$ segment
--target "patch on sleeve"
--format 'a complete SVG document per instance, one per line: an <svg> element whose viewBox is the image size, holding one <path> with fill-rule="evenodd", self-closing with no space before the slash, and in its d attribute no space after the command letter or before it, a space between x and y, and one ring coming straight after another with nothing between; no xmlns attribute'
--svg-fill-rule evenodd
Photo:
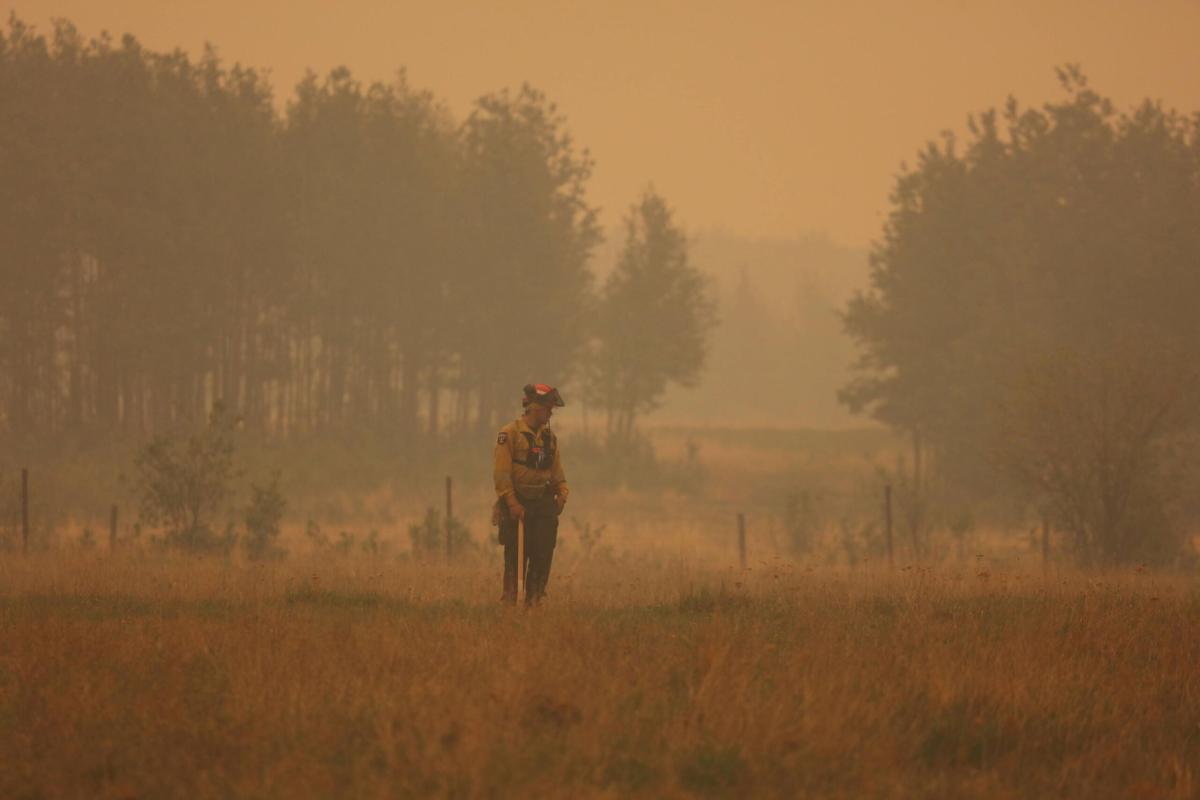
<svg viewBox="0 0 1200 800"><path fill-rule="evenodd" d="M503 431L499 433L497 440L497 444L502 445L506 443L508 439L508 433Z"/></svg>

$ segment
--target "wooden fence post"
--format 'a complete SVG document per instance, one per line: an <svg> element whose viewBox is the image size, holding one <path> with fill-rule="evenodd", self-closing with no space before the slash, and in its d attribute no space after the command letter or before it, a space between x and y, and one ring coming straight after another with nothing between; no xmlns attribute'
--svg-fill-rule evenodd
<svg viewBox="0 0 1200 800"><path fill-rule="evenodd" d="M1047 518L1043 516L1042 523L1042 558L1044 571L1048 571L1049 567L1050 548L1049 537L1049 523Z"/></svg>
<svg viewBox="0 0 1200 800"><path fill-rule="evenodd" d="M889 568L894 569L893 523L892 500L892 487L890 483L885 486L885 527L887 552Z"/></svg>
<svg viewBox="0 0 1200 800"><path fill-rule="evenodd" d="M738 549L741 568L745 569L747 565L747 550L746 543L745 520L744 514L740 512L737 514L738 536Z"/></svg>
<svg viewBox="0 0 1200 800"><path fill-rule="evenodd" d="M28 553L30 531L29 526L29 511L28 468L22 468L21 477L21 508L22 530L22 553Z"/></svg>
<svg viewBox="0 0 1200 800"><path fill-rule="evenodd" d="M446 556L448 562L452 560L452 480L451 476L446 476L445 483L446 502L445 523L446 549Z"/></svg>

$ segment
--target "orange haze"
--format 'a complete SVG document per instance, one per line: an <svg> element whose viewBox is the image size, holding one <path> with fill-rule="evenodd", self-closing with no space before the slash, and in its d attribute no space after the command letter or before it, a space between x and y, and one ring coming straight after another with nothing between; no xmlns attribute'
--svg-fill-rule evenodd
<svg viewBox="0 0 1200 800"><path fill-rule="evenodd" d="M151 49L183 48L195 54L209 40L225 59L270 69L278 96L285 97L308 66L321 72L343 63L364 80L387 79L403 65L415 86L431 89L459 114L481 93L529 81L559 102L578 141L591 150L597 162L591 195L611 226L646 183L653 182L690 229L719 228L747 236L787 236L818 230L847 245L862 246L879 232L893 175L923 142L947 128L962 129L966 113L1016 97L1034 105L1056 96L1055 64L1080 62L1096 87L1123 108L1148 95L1188 112L1200 109L1200 4L1194 0L1039 2L1033 0L962 2L923 0L908 2L644 2L425 2L185 0L17 0L4 6L43 30L55 16L68 18L86 35L132 32Z"/></svg>

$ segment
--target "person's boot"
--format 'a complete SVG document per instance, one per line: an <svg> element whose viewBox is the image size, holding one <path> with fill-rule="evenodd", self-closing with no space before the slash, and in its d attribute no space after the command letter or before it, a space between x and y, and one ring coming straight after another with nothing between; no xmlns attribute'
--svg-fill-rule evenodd
<svg viewBox="0 0 1200 800"><path fill-rule="evenodd" d="M540 604L545 596L544 585L541 581L539 572L531 582L527 575L525 604L527 608L531 608Z"/></svg>

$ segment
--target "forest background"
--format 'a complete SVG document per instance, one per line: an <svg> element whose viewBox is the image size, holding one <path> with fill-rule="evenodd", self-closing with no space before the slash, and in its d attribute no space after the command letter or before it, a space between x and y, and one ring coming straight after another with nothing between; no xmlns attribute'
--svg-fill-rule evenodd
<svg viewBox="0 0 1200 800"><path fill-rule="evenodd" d="M839 525L846 555L879 549L877 496L896 483L914 558L931 554L935 529L963 539L980 519L1012 529L1038 518L1067 534L1076 557L1177 559L1188 539L1192 372L1191 269L1196 250L1196 121L1150 102L1121 114L1072 67L1060 72L1066 99L1036 111L1009 105L972 118L965 147L949 134L901 170L884 235L869 255L822 240L750 241L711 230L690 237L652 186L632 202L622 231L605 241L585 192L593 164L552 102L531 86L483 95L462 120L404 78L364 85L344 69L305 77L281 105L261 73L217 59L148 51L133 38L84 40L65 22L43 36L13 18L1 44L5 193L0 402L9 482L20 463L43 475L45 536L66 516L101 516L112 497L136 492L131 453L155 438L199 430L218 401L234 414L243 458L260 473L287 466L283 484L312 522L314 502L384 486L397 498L430 493L445 474L482 475L491 432L514 413L518 387L527 380L548 380L577 398L563 428L585 484L614 490L666 489L694 499L762 509L797 551ZM779 427L850 428L849 408L889 426L834 435L796 432L781 464L749 441L780 445ZM674 427L653 434L635 422L663 405ZM486 476L467 481L469 502L484 503ZM732 446L739 463L712 460ZM368 511L359 499L343 519ZM1094 420L1073 430L1063 418Z"/></svg>

